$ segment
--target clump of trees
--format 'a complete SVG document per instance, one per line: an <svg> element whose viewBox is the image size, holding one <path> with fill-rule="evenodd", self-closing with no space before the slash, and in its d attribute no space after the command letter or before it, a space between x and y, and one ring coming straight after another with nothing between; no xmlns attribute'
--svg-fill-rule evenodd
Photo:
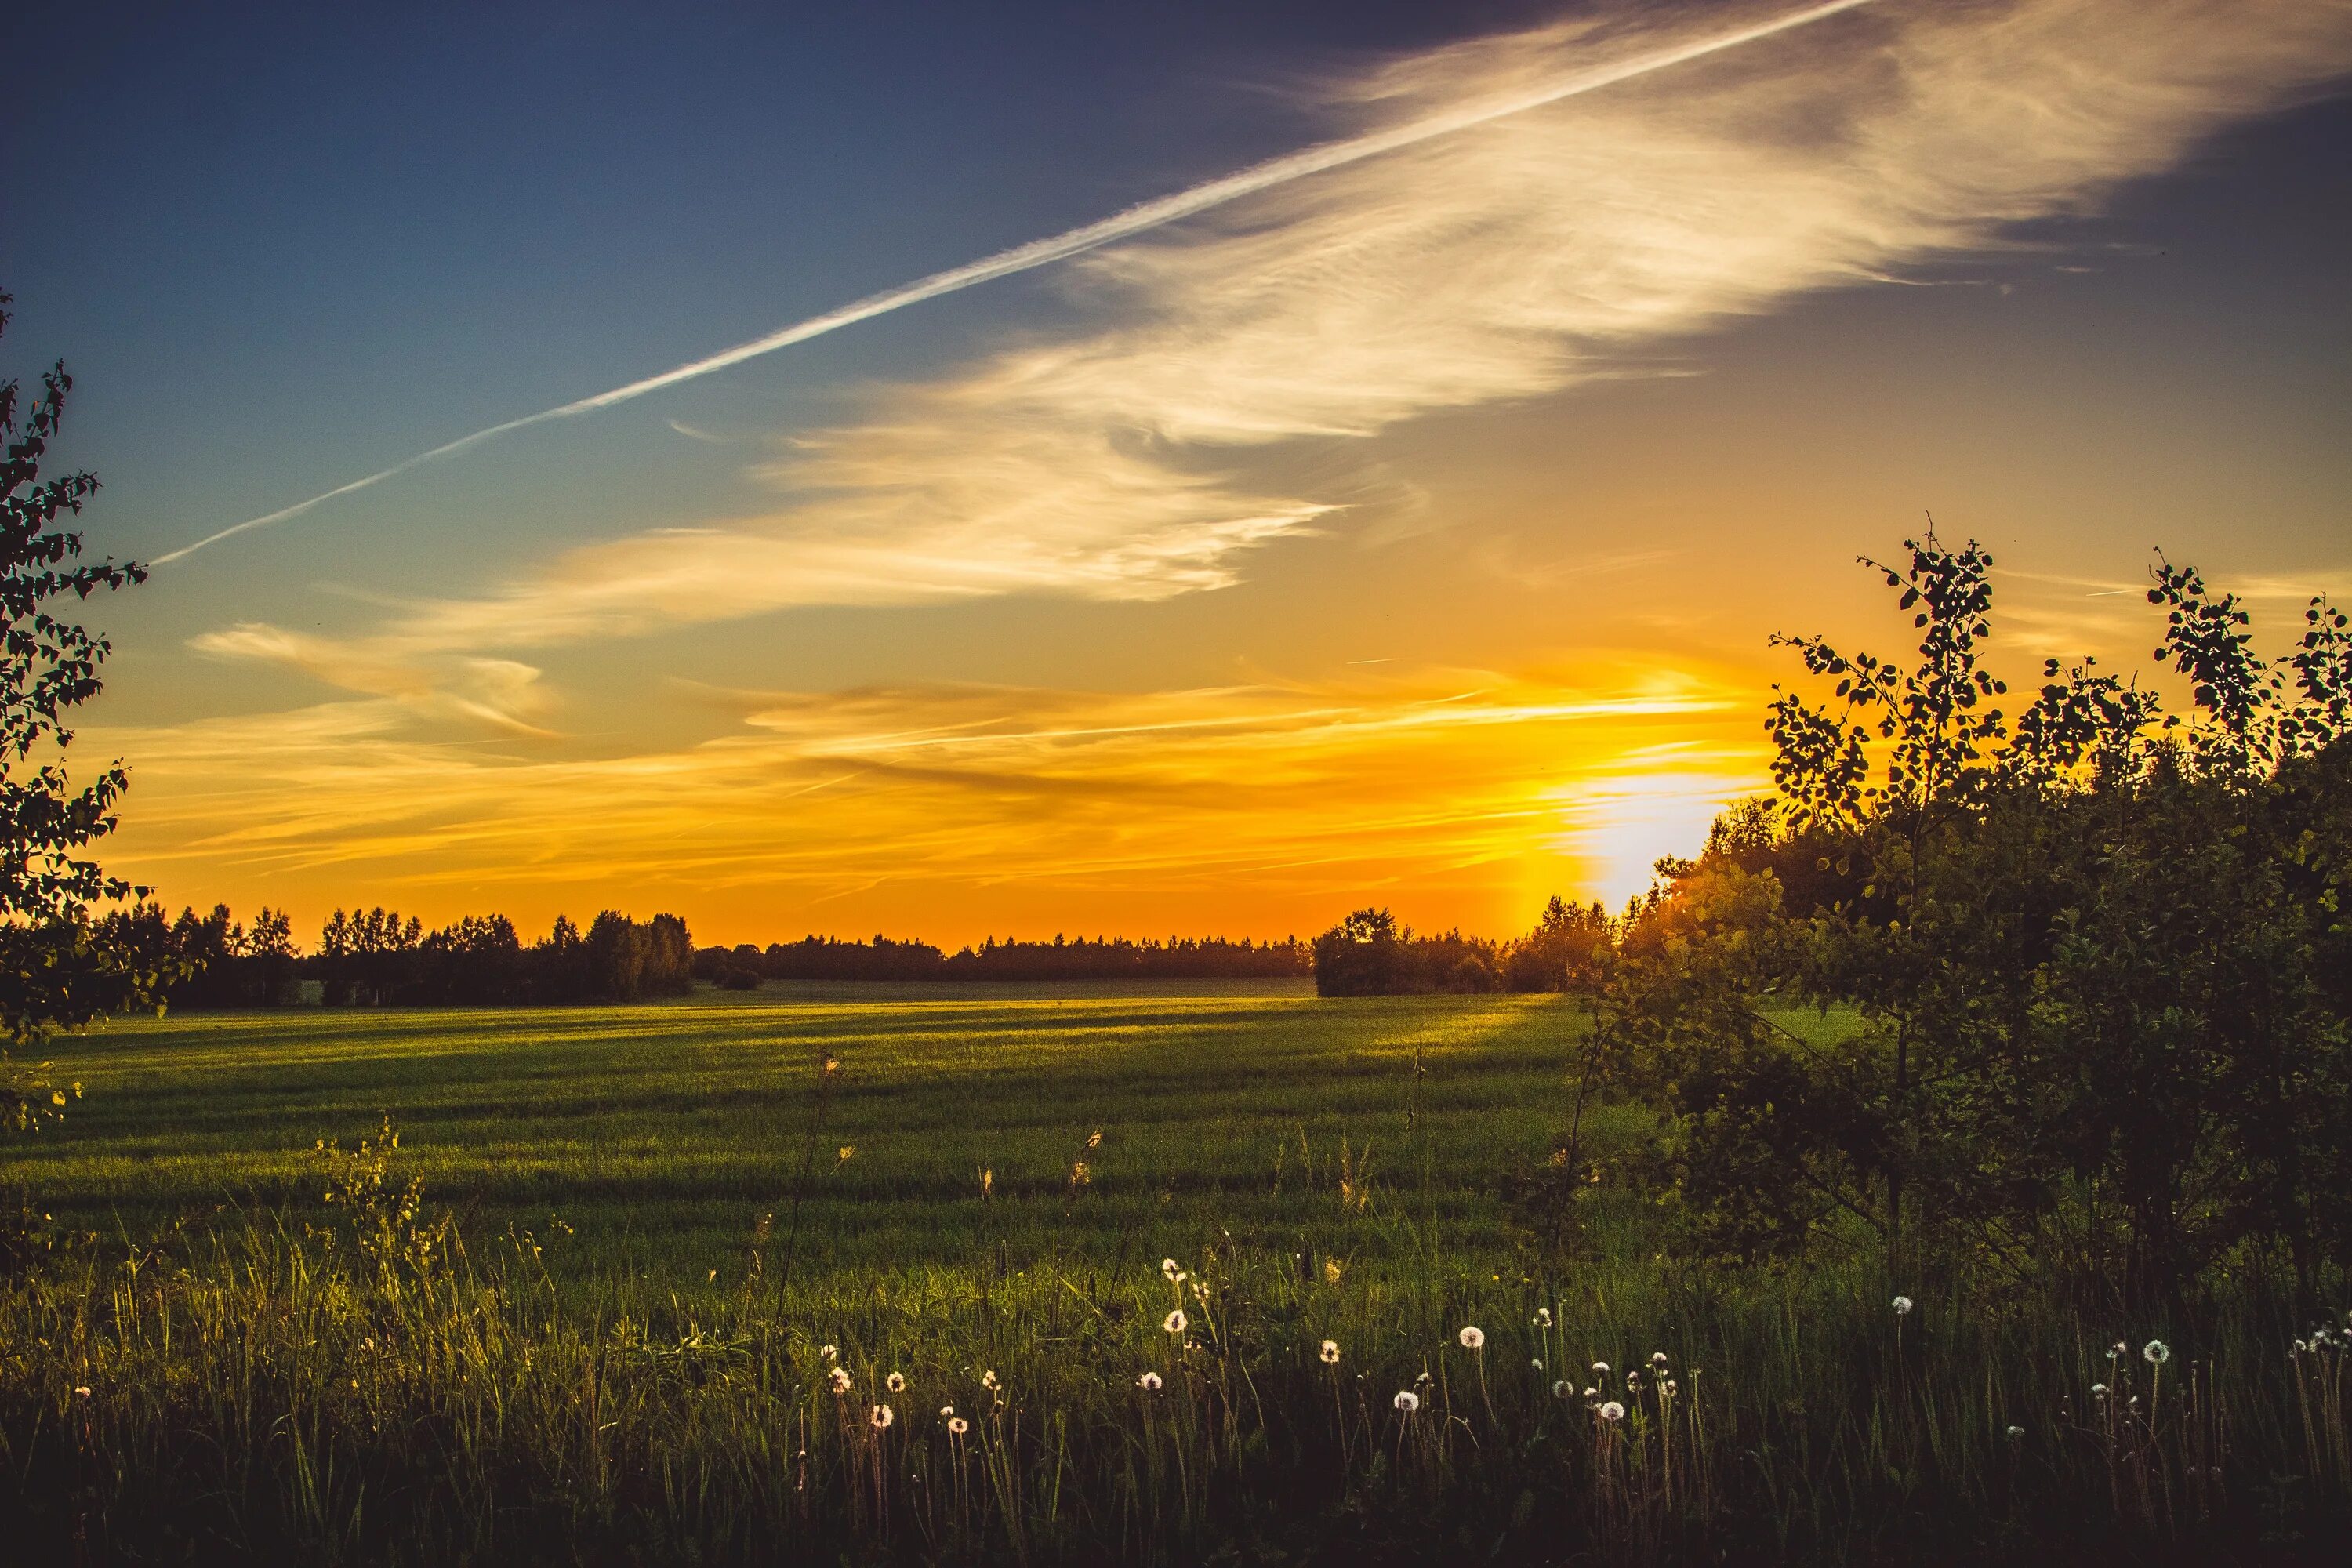
<svg viewBox="0 0 2352 1568"><path fill-rule="evenodd" d="M869 942L809 935L797 942L705 948L696 954L695 973L723 985L746 986L766 980L877 981L1036 981L1274 978L1305 976L1310 964L1307 945L1295 937L1264 942L1220 938L1055 938L1051 942L991 938L950 954L923 941L894 941L877 933Z"/></svg>
<svg viewBox="0 0 2352 1568"><path fill-rule="evenodd" d="M160 906L143 902L100 922L110 942L168 975L161 994L174 1005L195 1008L269 1007L299 1000L304 981L317 982L320 1000L330 1005L394 1006L444 1005L500 1005L634 1000L683 994L691 988L694 952L685 921L667 913L641 922L610 910L598 915L585 933L560 916L546 938L526 944L506 916L468 917L428 932L418 920L382 907L334 912L323 925L317 949L306 956L296 948L287 915L264 907L248 929L223 904L201 918L189 909L172 920Z"/></svg>
<svg viewBox="0 0 2352 1568"><path fill-rule="evenodd" d="M2352 1238L2352 640L2345 614L2313 599L2300 640L2275 662L2256 655L2244 605L2211 592L2194 570L2158 563L2148 599L2168 613L2156 658L2187 678L2191 710L2166 714L2154 691L2094 666L2051 663L2012 711L1980 656L1990 633L1990 557L1927 537L1882 573L1919 634L1915 658L1894 660L1789 638L1816 685L1780 693L1769 710L1779 798L1728 813L1696 860L1662 863L1662 888L1633 911L1603 966L1604 1034L1618 1084L1658 1112L1658 1133L1625 1172L1658 1194L1696 1253L1749 1261L1823 1247L1874 1248L1899 1277L1961 1258L2015 1277L2063 1276L2162 1302L2225 1270L2286 1279L2307 1300Z"/></svg>
<svg viewBox="0 0 2352 1568"><path fill-rule="evenodd" d="M1553 897L1531 932L1513 942L1498 942L1463 935L1458 930L1424 937L1399 925L1388 909L1359 910L1315 940L1310 951L1318 995L1338 996L1451 993L1591 991L1599 984L1619 925L1598 901L1583 906Z"/></svg>

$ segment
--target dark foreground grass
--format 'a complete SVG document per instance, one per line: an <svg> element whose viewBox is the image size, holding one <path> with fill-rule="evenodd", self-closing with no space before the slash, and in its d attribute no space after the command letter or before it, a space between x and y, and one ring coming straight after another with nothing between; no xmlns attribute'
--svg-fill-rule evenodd
<svg viewBox="0 0 2352 1568"><path fill-rule="evenodd" d="M2122 1551L2147 1558L2326 1561L2352 1483L2341 1352L2234 1298L2179 1322L2119 1323L2021 1292L1936 1291L1834 1259L1794 1277L1679 1269L1654 1257L1640 1205L1605 1195L1578 1251L1508 1197L1559 1139L1582 1030L1575 1007L1539 998L1435 998L1352 1004L1232 988L1185 993L861 993L582 1012L244 1017L122 1026L61 1044L58 1061L92 1090L61 1135L0 1168L88 1232L0 1300L0 1549L27 1561L808 1562L2002 1561ZM404 1131L385 1184L308 1152L318 1137L353 1138L389 1110Z"/></svg>

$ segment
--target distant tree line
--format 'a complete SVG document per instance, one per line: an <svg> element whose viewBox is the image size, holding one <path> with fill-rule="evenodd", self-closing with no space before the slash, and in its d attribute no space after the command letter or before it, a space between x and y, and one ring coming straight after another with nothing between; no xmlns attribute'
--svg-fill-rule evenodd
<svg viewBox="0 0 2352 1568"><path fill-rule="evenodd" d="M166 976L162 995L170 1005L195 1009L270 1007L304 1000L307 982L316 982L317 999L330 1005L391 1006L442 1005L499 1005L635 1000L682 994L690 989L694 952L687 925L676 915L661 914L641 922L610 910L598 915L584 933L569 919L559 917L547 937L526 944L506 916L469 917L429 932L417 919L383 908L335 912L323 925L316 950L305 955L294 945L289 918L265 906L247 926L222 904L205 916L184 909L175 920L158 905L143 902L101 921L106 940L142 967Z"/></svg>
<svg viewBox="0 0 2352 1568"><path fill-rule="evenodd" d="M695 975L727 987L748 990L764 980L887 981L1025 981L1215 979L1303 977L1311 970L1310 948L1296 937L1263 942L1212 938L1127 939L1056 937L1051 942L990 939L950 953L922 941L894 941L878 934L868 942L810 935L796 942L704 948L695 955Z"/></svg>
<svg viewBox="0 0 2352 1568"><path fill-rule="evenodd" d="M1312 966L1319 995L1346 996L1436 993L1549 992L1590 990L1596 983L1622 926L1599 902L1582 906L1553 897L1532 931L1514 941L1496 942L1463 935L1458 930L1424 937L1399 925L1386 909L1368 908L1351 914L1312 943Z"/></svg>

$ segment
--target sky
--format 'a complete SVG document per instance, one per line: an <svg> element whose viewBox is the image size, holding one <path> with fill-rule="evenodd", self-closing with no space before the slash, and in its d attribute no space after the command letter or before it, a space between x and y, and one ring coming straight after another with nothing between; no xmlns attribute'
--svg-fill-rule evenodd
<svg viewBox="0 0 2352 1568"><path fill-rule="evenodd" d="M284 907L307 933L333 908L384 903L425 918L677 911L703 942L842 935L1311 934L1370 902L1423 929L1525 930L1550 894L1622 901L1768 775L1762 704L1794 669L1776 630L1899 651L1907 625L1856 562L1926 528L1984 541L1998 561L1995 660L2021 679L2053 656L2144 668L2156 628L2137 592L2158 549L2247 597L2275 644L2314 592L2352 598L2352 0L1747 0L1458 5L33 7L16 13L0 115L0 284L17 300L0 362L21 376L63 355L78 381L55 461L98 472L92 548L158 563L148 584L89 609L115 648L75 755L131 772L108 865L173 904ZM1032 261L645 391L603 395L1007 251ZM510 422L587 403L406 468L406 460Z"/></svg>

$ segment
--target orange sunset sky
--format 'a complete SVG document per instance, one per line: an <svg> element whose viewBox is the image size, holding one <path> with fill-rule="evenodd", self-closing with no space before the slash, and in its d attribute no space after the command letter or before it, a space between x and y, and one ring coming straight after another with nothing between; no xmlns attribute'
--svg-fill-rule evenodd
<svg viewBox="0 0 2352 1568"><path fill-rule="evenodd" d="M1223 7L1089 17L880 5L838 20L664 18L625 32L469 17L425 47L320 16L251 37L102 39L61 11L43 24L79 98L16 105L2 280L19 299L11 370L66 355L79 382L62 456L107 481L85 521L95 547L160 562L149 584L91 608L117 649L76 755L125 758L133 782L109 864L178 904L287 907L307 944L331 907L383 902L425 918L677 911L704 942L838 935L1310 934L1370 901L1423 928L1522 931L1551 893L1622 900L1766 774L1762 704L1796 666L1767 635L1818 631L1895 652L1908 624L1854 561L1926 526L1986 542L1999 561L1996 660L2022 679L2048 655L2146 665L2151 549L2197 563L2284 635L2309 593L2352 591L2351 7L2332 0L1876 0L1876 4ZM1313 147L1340 155L1122 235L640 392L631 384L843 305ZM619 395L213 540L469 433L619 388Z"/></svg>

